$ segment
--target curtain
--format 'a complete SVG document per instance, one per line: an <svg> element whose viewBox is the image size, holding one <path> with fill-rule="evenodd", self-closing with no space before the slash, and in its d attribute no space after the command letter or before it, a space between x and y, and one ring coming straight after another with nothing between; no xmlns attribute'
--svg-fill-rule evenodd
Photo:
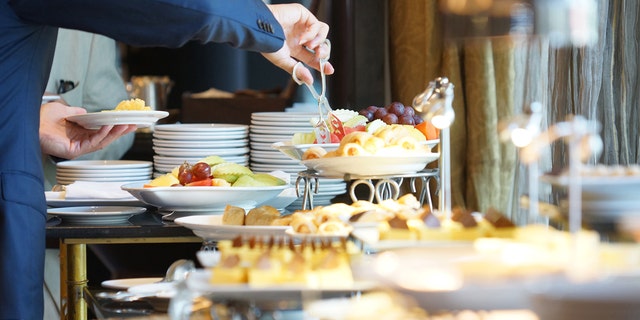
<svg viewBox="0 0 640 320"><path fill-rule="evenodd" d="M406 104L426 88L428 82L440 76L446 76L455 87L454 106L456 119L451 129L452 205L480 211L493 207L513 215L519 210L518 196L527 192L526 167L519 161L516 147L499 140L499 124L522 112L534 101L543 103L542 131L558 121L566 120L569 115L578 114L601 122L604 153L591 157L589 163L618 164L638 163L639 138L638 134L639 112L638 45L640 36L637 17L640 12L640 4L634 0L598 0L598 42L588 47L551 47L544 36L467 38L463 41L451 41L444 36L445 32L437 1L389 0L389 55L391 98ZM543 151L539 165L542 171L562 169L567 163L565 145L559 141ZM561 194L542 182L539 193L542 201L558 202Z"/></svg>

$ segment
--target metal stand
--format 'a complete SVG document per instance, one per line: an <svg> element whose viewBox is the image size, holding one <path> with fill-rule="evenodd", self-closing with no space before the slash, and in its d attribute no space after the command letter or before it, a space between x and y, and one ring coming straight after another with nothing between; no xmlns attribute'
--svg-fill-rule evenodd
<svg viewBox="0 0 640 320"><path fill-rule="evenodd" d="M439 169L434 169L426 169L415 173L391 175L371 176L352 175L348 174L339 177L333 176L325 176L313 170L308 170L299 172L295 185L298 196L303 198L302 210L313 209L313 195L318 193L320 181L318 180L321 178L342 179L347 182L351 182L349 193L352 201L355 202L359 200L355 193L356 188L361 185L367 186L369 190L369 197L365 200L380 202L387 199L397 199L400 194L400 186L406 181L408 181L411 192L417 194L418 199L422 205L428 204L429 208L433 211L433 203L431 197L429 184L432 178L437 182L436 194L440 190ZM419 191L416 183L419 179L420 183L420 189ZM301 184L303 187L302 195L300 195L300 188Z"/></svg>

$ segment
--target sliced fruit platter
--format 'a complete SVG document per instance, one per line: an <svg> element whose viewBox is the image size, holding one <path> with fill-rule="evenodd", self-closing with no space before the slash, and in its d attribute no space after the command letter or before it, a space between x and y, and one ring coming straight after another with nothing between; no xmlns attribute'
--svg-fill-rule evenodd
<svg viewBox="0 0 640 320"><path fill-rule="evenodd" d="M174 212L174 218L181 215L202 214L222 214L226 205L232 205L247 209L253 208L277 197L284 190L290 187L288 183L278 177L265 173L254 173L248 168L232 162L227 162L217 156L209 156L194 164L185 163L170 172L145 183L134 183L122 185L122 189L130 193L142 202L159 208L160 212Z"/></svg>
<svg viewBox="0 0 640 320"><path fill-rule="evenodd" d="M328 120L330 126L332 143L319 144L315 132L295 133L290 141L276 142L271 146L293 159L300 160L303 165L326 176L341 176L348 174L353 176L405 174L420 171L429 163L436 160L439 155L430 151L438 142L438 131L416 115L414 108L395 102L383 107L371 106L358 112L353 110L334 110ZM310 119L312 123L318 120Z"/></svg>
<svg viewBox="0 0 640 320"><path fill-rule="evenodd" d="M410 106L406 106L399 102L393 102L383 107L371 106L359 111L342 109L332 111L332 114L336 117L338 121L327 120L329 128L331 132L331 143L338 143L348 134L355 131L365 131L372 134L382 127L389 125L403 125L412 126L423 134L426 140L436 140L439 136L438 130L430 124L415 114L415 110ZM315 132L295 133L291 141L293 145L308 144L316 144L317 141ZM316 123L319 119L310 119L310 123Z"/></svg>
<svg viewBox="0 0 640 320"><path fill-rule="evenodd" d="M253 173L248 167L232 162L227 162L223 158L214 155L205 158L192 165L186 161L180 166L175 168L170 172L160 176L144 184L144 188L161 187L198 186L240 187L252 187L275 186L286 185L285 181L272 175L264 173Z"/></svg>

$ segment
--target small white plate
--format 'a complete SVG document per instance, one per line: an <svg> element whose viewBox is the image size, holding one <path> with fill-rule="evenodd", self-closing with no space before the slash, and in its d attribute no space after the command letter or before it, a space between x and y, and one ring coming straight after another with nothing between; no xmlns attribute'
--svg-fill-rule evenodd
<svg viewBox="0 0 640 320"><path fill-rule="evenodd" d="M583 176L580 180L582 191L584 195L593 199L598 199L621 200L625 199L629 200L636 199L640 191L640 176L635 175L631 176ZM540 177L540 180L557 186L568 187L570 181L568 175L544 175Z"/></svg>
<svg viewBox="0 0 640 320"><path fill-rule="evenodd" d="M58 184L64 185L68 185L73 183L77 181L102 182L112 182L114 183L119 182L123 184L128 183L144 181L148 181L152 175L150 173L148 176L142 177L117 178L71 178L57 177L56 180Z"/></svg>
<svg viewBox="0 0 640 320"><path fill-rule="evenodd" d="M113 173L108 171L91 173L87 172L75 173L67 172L63 172L57 171L56 176L60 178L73 179L80 179L91 180L91 178L113 178L111 179L126 178L123 180L129 180L137 178L140 178L136 180L142 180L147 179L150 175L154 171L150 168L134 173L125 173L117 172Z"/></svg>
<svg viewBox="0 0 640 320"><path fill-rule="evenodd" d="M169 113L165 111L103 111L101 112L96 112L70 116L66 118L69 121L74 122L88 129L98 129L103 126L108 125L136 124L140 128L149 127L155 123L160 119L167 117Z"/></svg>
<svg viewBox="0 0 640 320"><path fill-rule="evenodd" d="M47 211L48 214L60 217L66 222L77 224L113 224L126 222L133 215L145 212L147 208L141 207L117 206L79 206L77 207L65 207L49 209Z"/></svg>
<svg viewBox="0 0 640 320"><path fill-rule="evenodd" d="M65 198L66 192L62 191L45 191L46 202L49 207L59 208L62 207L90 206L92 205L99 206L138 206L142 205L142 202L136 199L127 200L117 199L77 199L69 200Z"/></svg>
<svg viewBox="0 0 640 320"><path fill-rule="evenodd" d="M250 150L248 147L226 148L219 149L213 148L202 149L186 148L169 148L154 146L153 150L159 155L178 157L205 157L210 155L227 156L231 155L236 156L241 155L248 154Z"/></svg>
<svg viewBox="0 0 640 320"><path fill-rule="evenodd" d="M136 176L149 176L152 172L152 167L143 169L127 170L104 170L106 171L98 170L84 170L86 171L76 170L75 172L60 169L56 170L56 175L60 177L69 178L109 178L126 177L130 178Z"/></svg>
<svg viewBox="0 0 640 320"><path fill-rule="evenodd" d="M305 121L274 121L252 120L250 125L255 126L261 126L265 127L269 126L272 127L276 126L297 127L302 127L312 131L313 127L310 122L310 118Z"/></svg>
<svg viewBox="0 0 640 320"><path fill-rule="evenodd" d="M156 297L167 298L172 298L175 294L177 290L175 282L159 282L155 281L157 282L151 283L142 284L131 286L127 289L128 292L147 296L152 295Z"/></svg>
<svg viewBox="0 0 640 320"><path fill-rule="evenodd" d="M257 156L252 155L251 159L253 163L262 163L274 165L295 165L299 164L299 162L294 160L288 159L283 159L269 158Z"/></svg>
<svg viewBox="0 0 640 320"><path fill-rule="evenodd" d="M269 122L274 121L279 122L284 121L299 122L303 122L310 123L311 118L318 117L318 112L254 112L251 115L252 122L254 120Z"/></svg>
<svg viewBox="0 0 640 320"><path fill-rule="evenodd" d="M174 222L192 230L194 234L204 239L211 240L219 240L232 239L239 235L248 236L272 236L283 235L291 227L287 226L250 226L224 225L222 222L222 215L193 215L189 216L176 218Z"/></svg>
<svg viewBox="0 0 640 320"><path fill-rule="evenodd" d="M264 134L252 133L249 135L250 141L251 143L255 142L270 143L274 143L280 141L286 140L286 139L291 137L291 134L279 134L281 135L273 134Z"/></svg>
<svg viewBox="0 0 640 320"><path fill-rule="evenodd" d="M163 147L176 148L186 149L184 148L221 148L240 147L244 147L248 146L248 139L215 140L209 141L201 141L179 140L152 139L153 146Z"/></svg>
<svg viewBox="0 0 640 320"><path fill-rule="evenodd" d="M246 139L248 135L248 131L226 132L201 133L189 132L162 132L154 131L153 138L159 139L172 140L178 140L201 141L211 141L218 140L216 141L239 139Z"/></svg>
<svg viewBox="0 0 640 320"><path fill-rule="evenodd" d="M258 157L266 159L286 160L290 161L294 161L295 160L291 159L285 155L276 150L265 151L261 150L257 150L252 148L251 151L251 156L254 157ZM298 163L300 162L295 161Z"/></svg>
<svg viewBox="0 0 640 320"><path fill-rule="evenodd" d="M67 161L60 162L56 164L57 168L84 170L111 170L118 169L116 170L129 169L140 169L151 168L153 162L147 161L125 160L71 160Z"/></svg>
<svg viewBox="0 0 640 320"><path fill-rule="evenodd" d="M298 164L290 164L284 165L278 164L251 162L251 169L255 171L259 171L266 172L276 170L280 170L284 171L288 173L295 174L297 178L298 172L306 170L305 166Z"/></svg>
<svg viewBox="0 0 640 320"><path fill-rule="evenodd" d="M165 124L159 125L154 128L156 132L161 132L165 131L183 133L187 132L202 133L234 132L239 131L245 131L249 128L247 125L233 124L204 123L200 124L195 123L191 124Z"/></svg>
<svg viewBox="0 0 640 320"><path fill-rule="evenodd" d="M252 125L250 129L250 134L260 134L283 135L287 135L289 136L295 133L301 133L312 132L313 128L311 127L303 127L281 126L283 127L277 126L256 126Z"/></svg>
<svg viewBox="0 0 640 320"><path fill-rule="evenodd" d="M102 286L106 288L122 290L126 290L132 287L142 285L150 284L155 283L162 280L162 277L149 277L147 278L132 278L120 279L106 280L101 283Z"/></svg>

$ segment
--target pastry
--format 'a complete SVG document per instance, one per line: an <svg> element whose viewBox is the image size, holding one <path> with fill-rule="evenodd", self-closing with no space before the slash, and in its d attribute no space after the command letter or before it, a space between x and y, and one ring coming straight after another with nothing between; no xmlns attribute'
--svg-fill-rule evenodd
<svg viewBox="0 0 640 320"><path fill-rule="evenodd" d="M275 219L271 222L271 226L289 226L291 223L292 219L292 215L291 214L284 216L280 216L279 218Z"/></svg>
<svg viewBox="0 0 640 320"><path fill-rule="evenodd" d="M316 159L324 157L327 153L327 152L324 148L313 146L315 147L311 147L304 151L303 155L302 156L302 160L309 160Z"/></svg>
<svg viewBox="0 0 640 320"><path fill-rule="evenodd" d="M222 223L225 225L244 225L245 221L245 210L240 207L230 205L226 205L222 218Z"/></svg>
<svg viewBox="0 0 640 320"><path fill-rule="evenodd" d="M255 225L266 226L270 225L274 220L280 217L280 212L275 208L271 206L262 206L251 209L247 214L245 220L245 225L252 225L257 226Z"/></svg>

